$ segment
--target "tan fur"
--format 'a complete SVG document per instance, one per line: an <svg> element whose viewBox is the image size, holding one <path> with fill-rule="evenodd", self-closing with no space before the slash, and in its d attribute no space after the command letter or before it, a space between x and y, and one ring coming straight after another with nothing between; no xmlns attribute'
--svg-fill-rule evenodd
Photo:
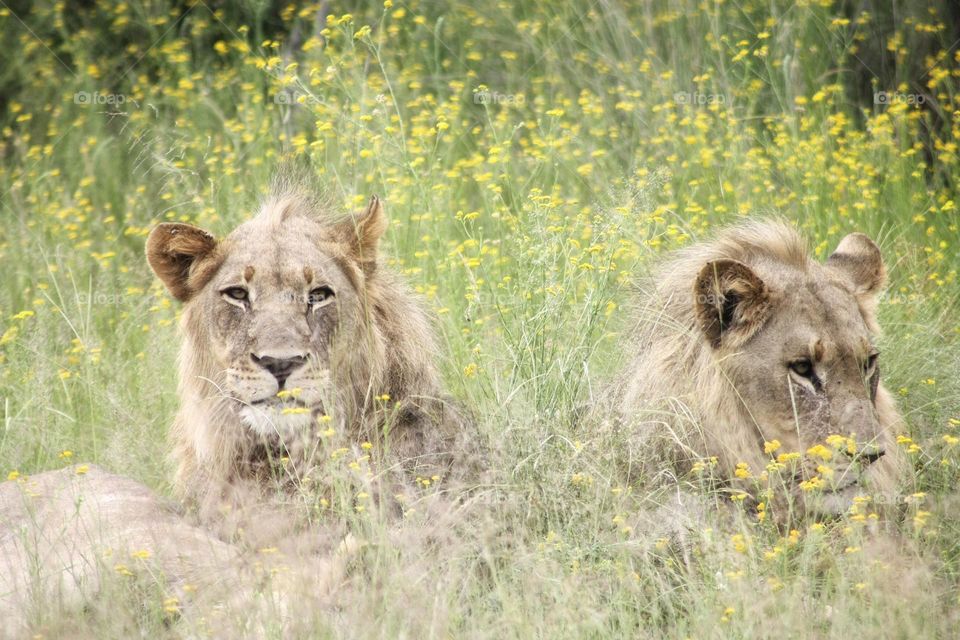
<svg viewBox="0 0 960 640"><path fill-rule="evenodd" d="M38 606L77 610L98 596L105 580L117 579L122 571L162 575L167 592L185 601L183 588L187 585L198 587L213 585L228 577L223 571L235 563L238 552L205 531L184 521L173 508L135 481L105 472L94 466L68 468L0 484L0 636L13 637L25 632L28 620L44 613Z"/></svg>
<svg viewBox="0 0 960 640"><path fill-rule="evenodd" d="M270 554L225 543L204 528L191 524L171 501L162 499L137 481L105 472L94 465L80 465L0 483L0 638L32 637L31 629L49 632L48 623L69 625L54 636L84 637L84 618L102 616L113 619L119 614L116 598L140 597L139 610L156 612L165 601L173 603L166 622L177 625L176 637L195 637L197 627L215 629L216 637L258 637L294 626L299 618L327 606L329 598L342 583L361 545L349 534L333 549L329 532L311 529L294 536L275 531Z"/></svg>
<svg viewBox="0 0 960 640"><path fill-rule="evenodd" d="M358 444L368 440L408 467L444 467L463 429L462 419L444 398L435 364L437 346L427 315L396 276L378 262L376 249L387 224L380 199L373 197L364 212L337 220L303 182L282 178L256 216L213 245L193 242L196 253L183 258L184 236L207 237L206 232L163 224L153 231L147 243L147 259L173 295L186 301L182 319L183 340L180 359L180 407L172 431L177 466L175 487L183 497L219 494L242 479L257 479L267 458L287 457L294 469L310 468L318 432L332 426ZM299 390L297 398L276 399L279 383L260 363L259 356L284 359L302 357L307 363L293 371L282 388ZM307 295L317 287L328 287L334 295L314 308L308 306ZM239 303L223 291L231 286L248 288L248 299ZM282 410L291 408L304 413L286 416Z"/></svg>
<svg viewBox="0 0 960 640"><path fill-rule="evenodd" d="M844 239L825 265L812 260L802 239L790 225L775 221L749 222L720 233L715 239L686 248L662 264L644 288L635 326L630 329L632 358L610 394L620 423L633 431L634 459L645 461L644 473L684 473L695 459L717 456L721 477L732 478L736 464L744 462L757 477L772 459L763 450L764 442L778 440L783 446L775 453L804 452L833 433L857 440L856 456L837 455L832 461L836 472L820 498L806 500L814 509L830 512L847 509L850 499L865 486L893 501L903 462L894 438L902 423L890 394L865 370L878 328L874 312L874 298L886 277L878 248L865 236L856 233ZM787 365L806 358L814 364L816 382L800 376ZM816 473L808 462L797 481ZM884 454L871 464L866 454Z"/></svg>

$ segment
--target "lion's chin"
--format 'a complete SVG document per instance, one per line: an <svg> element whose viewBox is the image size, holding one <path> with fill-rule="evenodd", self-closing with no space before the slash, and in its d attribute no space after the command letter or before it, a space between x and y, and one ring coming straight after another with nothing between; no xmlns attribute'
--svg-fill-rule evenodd
<svg viewBox="0 0 960 640"><path fill-rule="evenodd" d="M291 405L287 403L267 403L261 402L242 406L239 411L239 415L243 423L259 436L269 438L278 438L283 441L304 433L310 429L315 423L316 410L309 410L301 405Z"/></svg>

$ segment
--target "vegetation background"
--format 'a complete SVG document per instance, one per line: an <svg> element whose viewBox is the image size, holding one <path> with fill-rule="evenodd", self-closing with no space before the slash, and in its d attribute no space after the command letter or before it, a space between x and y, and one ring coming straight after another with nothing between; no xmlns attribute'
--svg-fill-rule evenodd
<svg viewBox="0 0 960 640"><path fill-rule="evenodd" d="M568 637L953 636L960 621L960 505L954 492L960 473L960 235L956 175L960 138L960 10L954 2L757 0L615 2L611 0L320 2L38 2L2 0L0 68L0 469L12 480L71 462L91 462L168 491L165 433L176 407L177 308L144 264L143 239L157 221L182 219L223 234L252 214L273 170L285 156L307 156L345 211L380 193L391 217L385 254L432 308L448 355L443 366L450 389L474 410L504 481L489 490L507 507L432 550L399 544L376 526L364 530L380 543L367 555L334 613L317 612L316 635L442 637ZM656 495L620 476L613 461L627 444L568 418L593 398L621 362L620 338L629 328L630 282L657 258L741 217L771 214L794 220L821 258L850 230L866 231L882 245L892 283L880 306L884 380L899 398L914 475L900 522L878 524L867 506L833 522L783 529L732 506L733 518L707 513L680 552L637 520L656 507ZM115 604L84 622L59 617L53 604L36 622L38 634L109 636L175 634L169 618L180 610L158 594L151 606ZM364 514L348 507L324 515L362 528ZM331 474L347 473L344 459L331 462Z"/></svg>

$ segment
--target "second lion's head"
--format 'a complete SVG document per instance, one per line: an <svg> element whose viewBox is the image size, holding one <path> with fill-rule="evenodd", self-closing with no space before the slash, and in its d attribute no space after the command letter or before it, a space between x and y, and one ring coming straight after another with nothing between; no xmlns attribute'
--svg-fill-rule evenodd
<svg viewBox="0 0 960 640"><path fill-rule="evenodd" d="M886 276L880 250L867 236L855 232L845 237L824 264L811 258L801 237L788 224L761 220L730 228L712 240L685 248L662 266L637 322L636 355L622 377L621 413L640 425L648 440L678 446L669 456L682 460L715 456L724 477L765 477L779 474L811 510L833 514L847 509L855 496L867 489L893 495L901 461L895 438L901 422L892 399L882 384L875 305Z"/></svg>

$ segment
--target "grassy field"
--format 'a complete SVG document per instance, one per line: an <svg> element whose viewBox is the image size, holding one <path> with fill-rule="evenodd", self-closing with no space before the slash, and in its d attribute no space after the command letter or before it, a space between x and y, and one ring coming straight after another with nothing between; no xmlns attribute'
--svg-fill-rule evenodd
<svg viewBox="0 0 960 640"><path fill-rule="evenodd" d="M960 222L955 177L960 151L960 28L949 2L590 2L411 2L297 4L190 2L51 3L0 1L0 128L0 410L0 471L12 479L77 462L96 463L167 493L170 473L165 436L176 407L177 305L156 281L142 256L145 237L160 220L187 220L222 235L252 214L273 170L286 157L306 156L345 211L380 193L391 217L385 255L432 308L446 353L443 368L449 388L476 416L502 480L487 490L495 507L432 545L408 544L353 512L323 515L376 539L333 612L317 612L314 634L355 637L892 637L952 637L960 618L960 289ZM629 484L617 473L617 451L627 446L571 419L620 367L633 280L661 256L741 217L773 214L795 221L821 259L851 230L867 232L882 246L891 283L880 304L884 380L896 394L909 430L902 442L914 466L901 520L876 524L865 512L785 531L731 505L703 514L681 552L642 524L660 495L641 479ZM173 634L159 593L154 612L120 606L90 624L47 618L37 625L39 634L108 636Z"/></svg>

